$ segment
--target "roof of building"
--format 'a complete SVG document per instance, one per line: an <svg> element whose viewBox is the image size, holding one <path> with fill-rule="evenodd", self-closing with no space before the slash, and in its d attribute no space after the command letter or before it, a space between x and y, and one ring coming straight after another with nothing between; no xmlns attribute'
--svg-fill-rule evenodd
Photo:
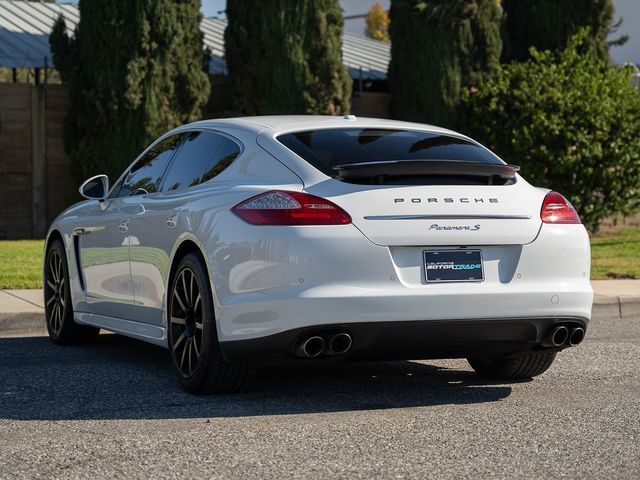
<svg viewBox="0 0 640 480"><path fill-rule="evenodd" d="M36 67L53 66L53 61L49 46L49 34L57 18L63 15L68 31L74 31L79 19L78 5L72 4L63 4L9 0L0 0L0 66L9 67ZM361 36L344 33L342 50L344 62L353 78L385 80L390 57L390 48L388 44ZM204 45L211 51L210 74L227 74L224 56L224 32L227 24L226 20L206 17L201 21L201 29L204 34Z"/></svg>

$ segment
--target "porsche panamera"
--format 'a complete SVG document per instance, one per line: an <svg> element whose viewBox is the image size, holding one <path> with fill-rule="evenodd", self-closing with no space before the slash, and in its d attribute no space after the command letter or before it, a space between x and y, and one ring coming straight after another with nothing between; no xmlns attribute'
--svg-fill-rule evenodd
<svg viewBox="0 0 640 480"><path fill-rule="evenodd" d="M354 117L268 116L199 121L167 132L142 152L111 187L105 175L92 176L79 189L86 199L63 212L51 225L45 244L44 276L47 332L58 345L93 341L101 328L168 348L178 380L186 390L196 393L232 393L245 387L255 367L282 364L328 364L350 360L466 358L478 375L502 379L530 378L547 371L559 352L582 342L591 316L590 251L588 235L574 208L561 194L528 184L515 165L507 164L487 148L459 133L428 125Z"/></svg>

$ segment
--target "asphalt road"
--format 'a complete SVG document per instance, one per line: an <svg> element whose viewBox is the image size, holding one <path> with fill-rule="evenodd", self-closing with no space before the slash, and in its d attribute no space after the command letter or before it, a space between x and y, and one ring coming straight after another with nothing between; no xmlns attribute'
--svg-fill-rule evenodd
<svg viewBox="0 0 640 480"><path fill-rule="evenodd" d="M43 477L78 477L339 478L640 478L640 318L629 320L601 320L593 323L584 344L561 354L550 371L529 383L496 383L479 380L464 361L401 362L349 364L327 370L276 370L263 373L250 393L219 397L196 397L183 393L175 383L166 351L115 335L102 335L96 346L56 347L38 332L22 332L0 339L0 478Z"/></svg>

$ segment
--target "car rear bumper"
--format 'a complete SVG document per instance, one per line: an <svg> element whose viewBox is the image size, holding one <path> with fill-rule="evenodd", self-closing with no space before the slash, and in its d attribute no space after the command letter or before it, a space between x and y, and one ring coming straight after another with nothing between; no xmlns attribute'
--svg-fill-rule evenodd
<svg viewBox="0 0 640 480"><path fill-rule="evenodd" d="M588 318L570 317L514 318L469 320L368 322L345 324L330 324L299 328L255 339L221 342L220 346L224 355L229 361L255 363L263 365L294 362L303 363L327 362L345 360L395 360L480 357L502 356L546 348L542 341L551 330L561 325L571 328L581 327L586 330L589 322ZM352 338L351 348L342 355L321 355L314 359L302 358L295 353L297 344L313 335L318 335L328 339L332 334L347 332ZM553 347L559 350L568 346Z"/></svg>

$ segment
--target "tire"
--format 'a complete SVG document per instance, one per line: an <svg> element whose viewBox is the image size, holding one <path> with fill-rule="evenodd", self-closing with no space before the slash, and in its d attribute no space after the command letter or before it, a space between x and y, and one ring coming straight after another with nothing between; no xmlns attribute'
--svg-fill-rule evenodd
<svg viewBox="0 0 640 480"><path fill-rule="evenodd" d="M45 321L49 337L54 343L62 345L89 343L95 340L100 332L98 328L76 324L73 317L74 315L69 285L69 273L64 246L60 239L56 239L50 245L46 253L45 272L44 298L45 304Z"/></svg>
<svg viewBox="0 0 640 480"><path fill-rule="evenodd" d="M198 255L192 253L185 256L180 262L173 278L168 296L167 320L168 344L174 370L179 382L186 391L196 394L211 394L234 393L244 390L249 382L250 371L247 365L227 362L222 356L219 345L209 279L205 266Z"/></svg>
<svg viewBox="0 0 640 480"><path fill-rule="evenodd" d="M532 352L521 356L490 360L478 358L471 358L467 360L476 373L483 377L492 379L507 380L529 379L543 373L550 368L556 356L555 352Z"/></svg>

